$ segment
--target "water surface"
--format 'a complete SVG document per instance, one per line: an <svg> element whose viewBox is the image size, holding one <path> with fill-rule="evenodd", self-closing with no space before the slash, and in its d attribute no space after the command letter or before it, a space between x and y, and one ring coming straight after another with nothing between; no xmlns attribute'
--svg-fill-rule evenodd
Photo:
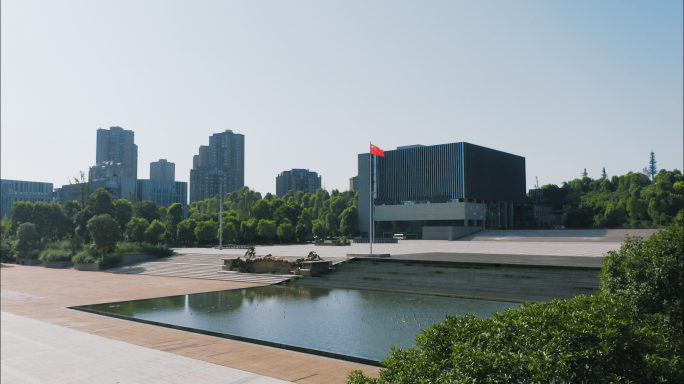
<svg viewBox="0 0 684 384"><path fill-rule="evenodd" d="M446 315L463 315L470 313L482 318L489 317L492 313L519 306L515 303L475 300L347 289L335 289L295 286L267 286L254 288L201 293L86 306L82 308L170 324L212 331L377 360L383 360L389 353L391 346L395 345L401 348L413 347L416 336L421 330L444 320Z"/></svg>

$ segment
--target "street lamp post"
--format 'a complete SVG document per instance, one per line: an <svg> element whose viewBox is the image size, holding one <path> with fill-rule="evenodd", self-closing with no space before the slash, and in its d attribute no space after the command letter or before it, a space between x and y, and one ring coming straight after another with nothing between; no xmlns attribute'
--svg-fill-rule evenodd
<svg viewBox="0 0 684 384"><path fill-rule="evenodd" d="M222 208L223 202L222 204L223 198L222 188L224 180L225 179L219 179L220 185L220 206L219 223L220 227L219 236L219 249L222 250L222 234L223 230L222 223Z"/></svg>

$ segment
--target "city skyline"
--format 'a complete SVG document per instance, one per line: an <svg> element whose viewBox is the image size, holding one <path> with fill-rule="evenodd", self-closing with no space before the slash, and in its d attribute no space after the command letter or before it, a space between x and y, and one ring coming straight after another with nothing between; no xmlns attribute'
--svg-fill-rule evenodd
<svg viewBox="0 0 684 384"><path fill-rule="evenodd" d="M2 6L2 176L7 179L67 184L67 179L95 164L96 129L118 126L135 132L141 180L147 177L147 164L164 158L176 164L176 180L188 182L193 156L209 135L229 129L247 135L244 184L263 194L276 191L273 177L287 168L315 169L324 176L327 189L348 190L349 178L356 175L356 155L368 152L369 141L388 151L403 145L466 142L526 157L526 189L532 189L537 175L540 185L574 179L585 169L596 179L604 166L610 176L639 171L647 165L650 150L655 151L658 168L682 169L682 3L643 4L632 2L608 2L600 4L548 4L541 2L475 4L440 2L419 6L408 3L288 4L269 3L268 10L241 3L207 3L205 8L186 9L181 3L143 4L132 13L126 4L116 5L82 3L30 5L4 2ZM127 22L127 29L99 28L93 20ZM39 155L24 156L31 149ZM49 53L54 60L41 59Z"/></svg>

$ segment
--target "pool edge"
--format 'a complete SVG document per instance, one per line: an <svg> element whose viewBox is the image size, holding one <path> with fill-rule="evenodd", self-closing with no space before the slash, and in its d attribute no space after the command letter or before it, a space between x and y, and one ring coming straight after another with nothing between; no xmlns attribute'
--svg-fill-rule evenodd
<svg viewBox="0 0 684 384"><path fill-rule="evenodd" d="M331 352L310 348L291 345L242 336L207 330L171 324L110 313L74 306L65 308L69 309L130 321L188 332L193 333L233 340L276 348L319 356L377 367L384 368L380 361L359 357Z"/></svg>

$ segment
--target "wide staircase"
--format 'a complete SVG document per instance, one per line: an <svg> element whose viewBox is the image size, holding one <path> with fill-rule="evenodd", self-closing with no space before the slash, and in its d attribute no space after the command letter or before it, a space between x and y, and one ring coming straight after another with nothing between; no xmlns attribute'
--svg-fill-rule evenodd
<svg viewBox="0 0 684 384"><path fill-rule="evenodd" d="M253 274L225 271L222 270L223 263L222 259L226 255L184 254L157 259L152 261L145 261L106 270L106 272L128 274L139 274L200 279L247 282L265 284L277 284L291 279L295 276L287 275L259 274Z"/></svg>
<svg viewBox="0 0 684 384"><path fill-rule="evenodd" d="M307 277L296 281L294 285L316 287L388 291L400 293L433 295L512 302L545 302L554 299L568 299L577 295L594 293L599 285L598 268L527 266L473 263L436 263L363 259L354 259L349 262L338 264L333 272L316 277Z"/></svg>

